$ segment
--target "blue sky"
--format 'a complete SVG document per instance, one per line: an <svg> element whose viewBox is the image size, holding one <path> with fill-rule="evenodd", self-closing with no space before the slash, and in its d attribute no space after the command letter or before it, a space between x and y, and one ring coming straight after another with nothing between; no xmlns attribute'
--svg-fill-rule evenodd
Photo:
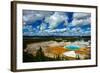
<svg viewBox="0 0 100 73"><path fill-rule="evenodd" d="M90 36L91 34L91 14L89 13L72 12L68 12L52 11L44 11L28 10L23 10L23 35L26 36Z"/></svg>

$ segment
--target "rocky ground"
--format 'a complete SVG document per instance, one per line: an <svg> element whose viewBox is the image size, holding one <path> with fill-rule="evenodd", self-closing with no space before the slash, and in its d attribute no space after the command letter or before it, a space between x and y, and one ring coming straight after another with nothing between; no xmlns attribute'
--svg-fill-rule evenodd
<svg viewBox="0 0 100 73"><path fill-rule="evenodd" d="M33 55L34 57L36 54L37 50L41 47L45 56L52 58L59 57L63 60L74 60L78 59L82 60L86 59L90 59L91 55L90 54L91 49L90 51L90 47L88 43L89 42L82 42L84 41L80 42L62 42L64 41L60 42L52 41L46 41L48 42L44 42L34 43L28 44L26 49L24 49L24 52L26 52ZM80 46L80 49L76 50L69 50L68 48L64 48L64 46L69 45L71 45L72 44Z"/></svg>

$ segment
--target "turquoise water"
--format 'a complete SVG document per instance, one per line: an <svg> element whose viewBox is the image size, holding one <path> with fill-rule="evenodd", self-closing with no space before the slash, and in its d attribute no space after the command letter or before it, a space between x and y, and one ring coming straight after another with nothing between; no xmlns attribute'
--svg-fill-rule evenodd
<svg viewBox="0 0 100 73"><path fill-rule="evenodd" d="M80 48L80 46L74 45L67 45L69 46L64 46L64 48L66 48L70 50L79 50Z"/></svg>

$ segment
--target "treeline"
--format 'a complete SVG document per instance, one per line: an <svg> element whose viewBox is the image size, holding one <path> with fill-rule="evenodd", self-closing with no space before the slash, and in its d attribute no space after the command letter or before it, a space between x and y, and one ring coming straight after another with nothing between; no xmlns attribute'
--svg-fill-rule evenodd
<svg viewBox="0 0 100 73"><path fill-rule="evenodd" d="M46 36L42 37L44 36L40 37L36 37L28 36L24 36L23 39L23 48L25 49L27 44L35 43L40 42L49 41L53 40L52 41L62 42L61 41L71 42L84 40L85 41L91 40L91 36L73 36L59 37L44 37Z"/></svg>

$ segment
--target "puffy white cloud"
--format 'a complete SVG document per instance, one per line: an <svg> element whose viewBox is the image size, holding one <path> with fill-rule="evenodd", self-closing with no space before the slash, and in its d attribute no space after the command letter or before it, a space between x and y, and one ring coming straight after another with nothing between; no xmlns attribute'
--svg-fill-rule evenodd
<svg viewBox="0 0 100 73"><path fill-rule="evenodd" d="M47 23L49 23L49 28L52 29L56 28L59 24L60 23L63 21L65 21L65 25L69 24L68 23L67 21L68 17L64 14L66 13L56 12L54 14L46 18L45 21Z"/></svg>
<svg viewBox="0 0 100 73"><path fill-rule="evenodd" d="M85 18L87 19L83 19L77 20L78 19L73 19L72 24L72 25L76 26L74 25L84 25L91 24L91 22L90 18Z"/></svg>
<svg viewBox="0 0 100 73"><path fill-rule="evenodd" d="M45 29L46 32L55 33L59 32L60 33L66 32L68 30L65 28L61 29L56 29L50 30L52 29L46 30Z"/></svg>
<svg viewBox="0 0 100 73"><path fill-rule="evenodd" d="M31 25L26 25L24 26L23 27L23 35L26 36L31 36L36 33L36 29L34 27L33 29Z"/></svg>
<svg viewBox="0 0 100 73"><path fill-rule="evenodd" d="M43 19L43 18L42 14L40 17L40 15L32 14L28 14L24 16L23 17L23 21L26 22L31 23L37 20L39 20Z"/></svg>
<svg viewBox="0 0 100 73"><path fill-rule="evenodd" d="M23 24L31 23L36 21L37 20L43 20L43 23L44 22L49 24L49 28L52 29L56 28L60 23L64 21L64 24L62 25L66 25L64 26L68 25L68 21L67 20L68 18L64 12L60 12L46 11L38 11L28 10L24 10L23 15ZM42 19L46 19L44 20Z"/></svg>
<svg viewBox="0 0 100 73"><path fill-rule="evenodd" d="M75 13L74 12L73 17L72 25L76 26L79 25L84 25L91 24L91 14L89 13Z"/></svg>
<svg viewBox="0 0 100 73"><path fill-rule="evenodd" d="M79 26L77 27L75 26L80 25L87 25L91 24L91 17L90 13L73 13L73 19L71 23L68 23L68 18L69 18L64 12L60 12L46 11L35 11L31 10L33 11L26 10L25 12L24 10L23 17L23 21L24 27L23 25L23 30L24 30L26 31L22 33L25 35L34 36L38 35L39 36L48 36L52 35L63 36L75 36L86 35L90 35L90 29L91 28L87 27L87 30L82 30L84 29ZM32 25L26 25L27 23L31 23L36 21L37 20L43 20L42 23L34 28L33 29ZM66 26L62 28L55 28L61 24L59 23L61 23L64 22L62 25ZM70 28L71 25L73 28Z"/></svg>
<svg viewBox="0 0 100 73"><path fill-rule="evenodd" d="M39 11L29 10L24 10L23 13L23 21L26 22L31 23L36 21L37 20L41 20L46 17L51 15L52 13L53 15L53 12L45 11L47 12L43 11Z"/></svg>
<svg viewBox="0 0 100 73"><path fill-rule="evenodd" d="M48 24L42 23L40 26L40 30L43 31L46 29L47 25Z"/></svg>
<svg viewBox="0 0 100 73"><path fill-rule="evenodd" d="M68 31L68 34L71 36L90 36L91 35L91 31L89 30L85 30L79 27L74 27L76 28L72 28L69 33ZM89 29L90 29L90 28L89 27Z"/></svg>
<svg viewBox="0 0 100 73"><path fill-rule="evenodd" d="M87 30L84 28L79 27L85 25L90 25L91 23L91 14L89 13L73 13L73 21L71 22L71 26L75 26L72 30L71 28L72 35L85 36L90 36L91 34L90 35L91 30L90 32L90 27L87 27ZM76 28L76 26L77 26L77 27Z"/></svg>
<svg viewBox="0 0 100 73"><path fill-rule="evenodd" d="M74 32L78 32L79 33L82 29L79 27L75 28L72 28L71 30L74 34Z"/></svg>
<svg viewBox="0 0 100 73"><path fill-rule="evenodd" d="M69 24L67 20L66 19L64 25L67 26Z"/></svg>
<svg viewBox="0 0 100 73"><path fill-rule="evenodd" d="M81 13L78 12L73 14L73 18L78 19L88 18L92 16L91 15L90 13L86 13L80 12Z"/></svg>

